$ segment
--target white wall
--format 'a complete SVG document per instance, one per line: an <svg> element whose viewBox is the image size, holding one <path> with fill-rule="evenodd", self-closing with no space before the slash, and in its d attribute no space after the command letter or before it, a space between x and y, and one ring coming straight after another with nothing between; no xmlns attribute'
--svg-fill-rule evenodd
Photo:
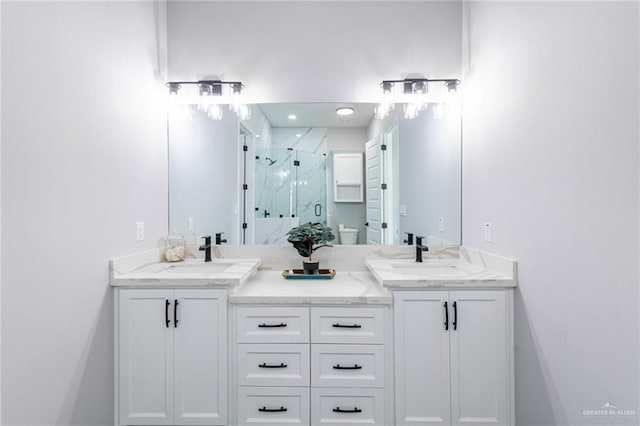
<svg viewBox="0 0 640 426"><path fill-rule="evenodd" d="M339 233L339 224L344 224L346 228L355 228L359 230L358 235L358 244L366 244L366 228L364 224L366 221L366 205L364 202L360 203L334 203L333 153L346 152L357 152L364 153L365 145L367 141L367 128L329 128L327 140L329 153L327 163L327 202L328 224L333 230L336 237L335 243L340 242ZM363 155L363 171L364 169L364 154Z"/></svg>
<svg viewBox="0 0 640 426"><path fill-rule="evenodd" d="M188 235L188 218L193 217L195 235L199 244L204 241L199 238L206 235L214 237L215 233L224 232L224 236L229 242L237 244L240 230L238 221L240 209L236 199L242 185L238 179L238 157L241 153L239 143L239 126L237 116L225 106L223 118L219 120L213 120L194 106L180 106L192 110L191 117L178 113L169 113L169 161L170 231L178 235Z"/></svg>
<svg viewBox="0 0 640 426"><path fill-rule="evenodd" d="M639 76L638 3L571 2L567 3L545 2L529 3L469 2L465 28L469 38L464 75L463 244L516 258L519 263L519 287L516 293L516 418L518 426L617 424L638 424L638 419L594 419L583 415L583 410L596 409L608 401L623 409L639 410L638 248L639 162L638 152ZM494 242L490 244L483 241L483 222L492 222Z"/></svg>
<svg viewBox="0 0 640 426"><path fill-rule="evenodd" d="M305 1L297 2L203 2L182 1L169 3L169 69L171 78L192 80L210 76L243 81L247 86L246 92L250 102L378 102L378 84L384 79L403 78L409 74L418 73L431 78L455 78L459 76L461 60L461 1L396 2Z"/></svg>
<svg viewBox="0 0 640 426"><path fill-rule="evenodd" d="M404 232L410 232L415 235L432 236L458 245L461 240L461 122L459 108L440 104L440 108L449 112L438 118L434 118L437 104L430 104L428 108L420 112L419 116L412 120L398 119L398 128L399 200L399 205L406 205L406 216L399 216L399 235L401 240L405 237ZM439 218L444 218L444 230L439 230Z"/></svg>
<svg viewBox="0 0 640 426"><path fill-rule="evenodd" d="M112 291L108 284L108 258L154 247L167 230L167 160L163 50L165 46L163 25L166 15L163 5L146 2L2 3L2 257L2 425L113 425L113 313ZM136 221L145 221L146 241L135 243Z"/></svg>

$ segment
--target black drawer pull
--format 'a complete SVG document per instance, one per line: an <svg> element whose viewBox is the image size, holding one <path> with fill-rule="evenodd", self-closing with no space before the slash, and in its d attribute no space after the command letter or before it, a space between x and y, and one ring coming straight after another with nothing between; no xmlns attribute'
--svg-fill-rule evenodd
<svg viewBox="0 0 640 426"><path fill-rule="evenodd" d="M165 299L165 322L166 328L169 328L170 323L168 310L170 305L170 301Z"/></svg>
<svg viewBox="0 0 640 426"><path fill-rule="evenodd" d="M362 411L362 410L356 407L350 410L341 409L340 407L337 407L333 409L333 412L342 413L361 413Z"/></svg>
<svg viewBox="0 0 640 426"><path fill-rule="evenodd" d="M445 325L445 330L449 331L449 318L448 307L448 303L446 300L444 303L445 316L445 320L444 327Z"/></svg>
<svg viewBox="0 0 640 426"><path fill-rule="evenodd" d="M257 366L260 368L287 368L287 364L281 363L279 365L269 364L264 363Z"/></svg>
<svg viewBox="0 0 640 426"><path fill-rule="evenodd" d="M358 370L362 369L362 366L355 364L352 366L342 366L339 364L337 364L333 366L333 369L342 370Z"/></svg>
<svg viewBox="0 0 640 426"><path fill-rule="evenodd" d="M268 324L264 323L257 326L260 328L274 328L287 327L287 324L285 323L273 324Z"/></svg>
<svg viewBox="0 0 640 426"><path fill-rule="evenodd" d="M457 303L455 300L452 305L454 309L454 318L452 323L454 332L456 330L457 330L458 317L457 312Z"/></svg>
<svg viewBox="0 0 640 426"><path fill-rule="evenodd" d="M259 412L286 412L287 410L288 409L282 406L279 408L269 408L263 407L258 409Z"/></svg>
<svg viewBox="0 0 640 426"><path fill-rule="evenodd" d="M332 325L332 327L337 328L352 328L356 329L357 328L361 328L362 326L358 324L349 325L339 324L341 323L336 323Z"/></svg>

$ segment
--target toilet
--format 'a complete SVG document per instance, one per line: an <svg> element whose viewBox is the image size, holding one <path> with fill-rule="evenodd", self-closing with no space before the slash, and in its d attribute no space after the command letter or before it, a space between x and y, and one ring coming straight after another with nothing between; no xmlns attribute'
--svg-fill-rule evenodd
<svg viewBox="0 0 640 426"><path fill-rule="evenodd" d="M343 224L339 224L339 229L340 243L347 245L353 245L357 244L358 229L352 228L345 228Z"/></svg>

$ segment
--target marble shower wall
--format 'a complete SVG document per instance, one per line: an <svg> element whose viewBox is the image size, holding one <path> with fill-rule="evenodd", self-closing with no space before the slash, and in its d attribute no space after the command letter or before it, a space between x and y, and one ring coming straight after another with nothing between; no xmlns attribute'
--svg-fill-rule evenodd
<svg viewBox="0 0 640 426"><path fill-rule="evenodd" d="M255 200L256 219L297 217L301 223L312 221L326 223L327 219L326 200L326 170L327 128L272 128L270 144L264 144L256 148L255 159ZM273 224L279 221L256 221L256 241L265 244L275 244L280 238L273 232Z"/></svg>

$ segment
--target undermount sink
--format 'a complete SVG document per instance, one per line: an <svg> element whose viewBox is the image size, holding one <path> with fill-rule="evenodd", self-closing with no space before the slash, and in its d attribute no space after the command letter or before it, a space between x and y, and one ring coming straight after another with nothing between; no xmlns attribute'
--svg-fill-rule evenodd
<svg viewBox="0 0 640 426"><path fill-rule="evenodd" d="M386 287L421 286L437 286L442 283L449 285L481 280L486 282L505 278L482 266L458 259L426 259L422 262L417 262L412 259L367 259L366 264L368 268L381 285Z"/></svg>
<svg viewBox="0 0 640 426"><path fill-rule="evenodd" d="M115 271L112 280L112 285L125 284L129 282L137 283L146 282L157 284L175 284L179 282L192 285L212 285L231 286L240 285L247 281L257 270L260 264L260 259L214 259L210 262L205 262L199 258L175 263L159 262L146 265L125 273Z"/></svg>
<svg viewBox="0 0 640 426"><path fill-rule="evenodd" d="M172 264L167 268L157 273L162 274L208 274L223 273L233 266L233 263L203 262L199 262L197 263L186 263Z"/></svg>
<svg viewBox="0 0 640 426"><path fill-rule="evenodd" d="M394 269L396 273L411 275L442 276L451 277L468 275L469 271L460 268L456 265L445 265L425 263L414 263L410 264L404 263L391 263L389 266Z"/></svg>

